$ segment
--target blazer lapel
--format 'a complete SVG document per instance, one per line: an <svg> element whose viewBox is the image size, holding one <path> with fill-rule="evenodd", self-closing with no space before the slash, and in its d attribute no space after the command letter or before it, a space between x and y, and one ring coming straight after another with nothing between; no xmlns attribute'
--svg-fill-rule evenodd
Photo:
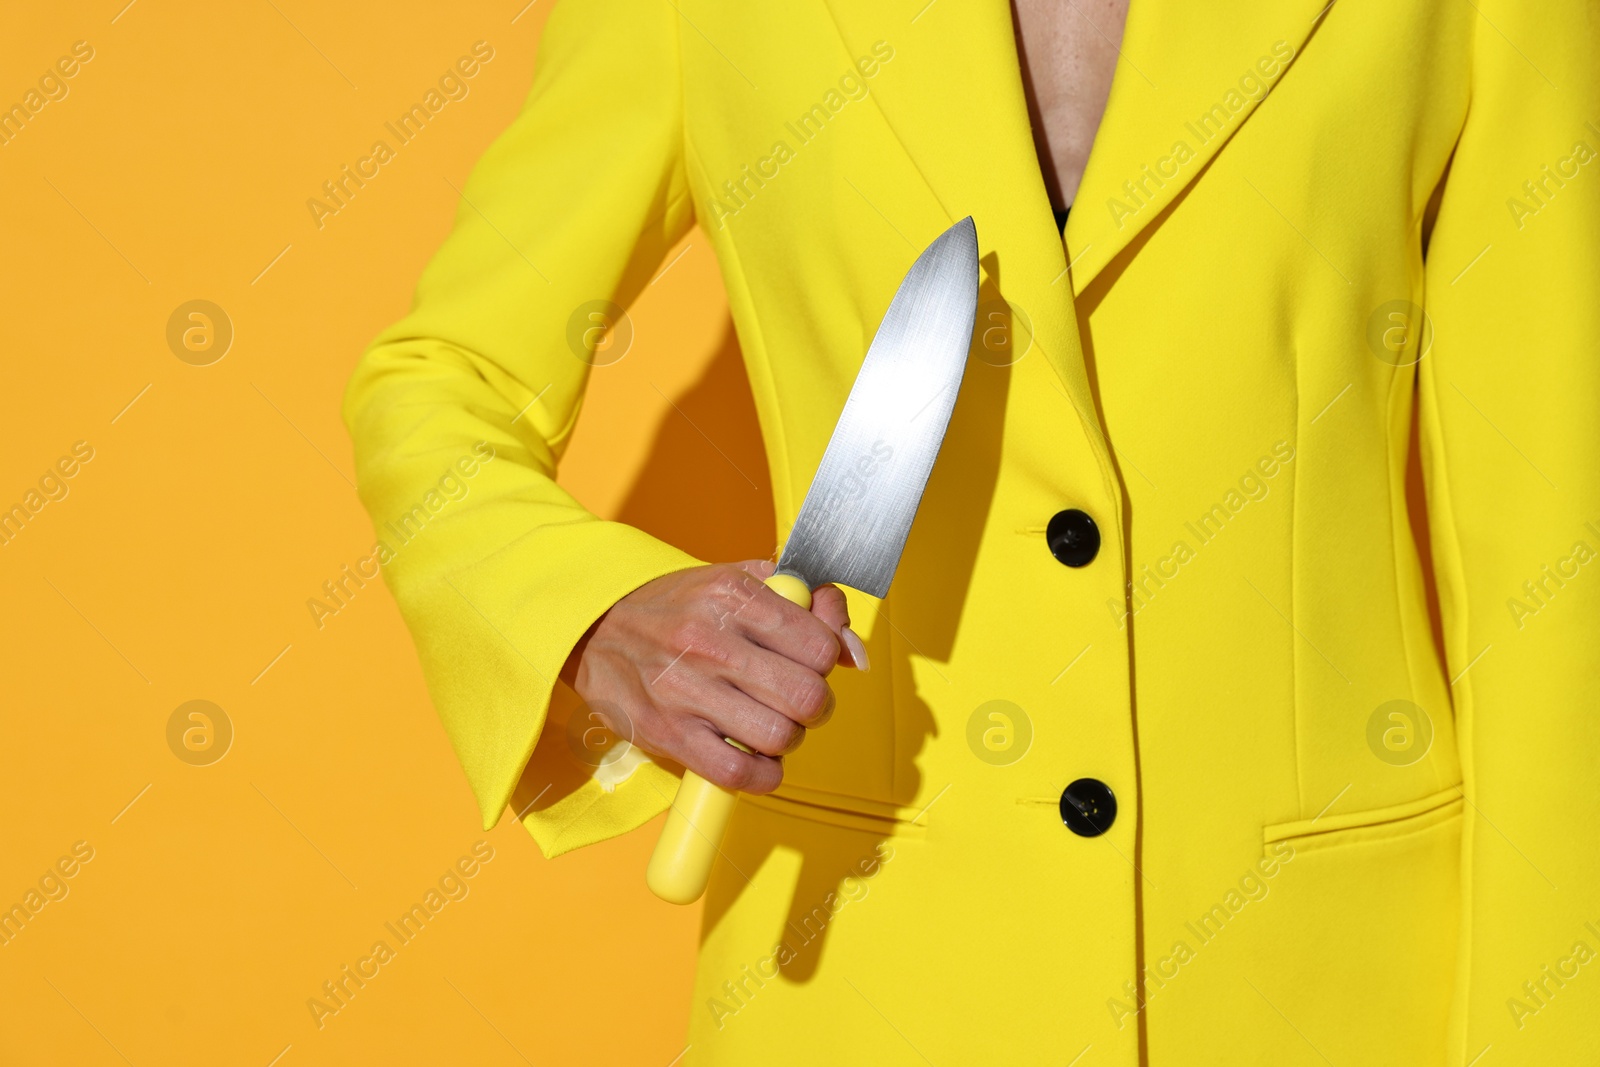
<svg viewBox="0 0 1600 1067"><path fill-rule="evenodd" d="M1228 4L1179 2L1175 0L1132 0L1109 101L1065 232L1066 244L1073 256L1072 285L1078 294L1208 167L1282 78L1332 4L1331 0L1237 0Z"/></svg>
<svg viewBox="0 0 1600 1067"><path fill-rule="evenodd" d="M873 84L870 92L890 128L953 219L1014 205L1019 200L1040 200L1026 205L1028 213L1048 212L1021 86L1008 0L938 0L908 17L906 4L879 0L824 0L844 44L852 53L866 51L875 40L885 41L895 49L895 60Z"/></svg>
<svg viewBox="0 0 1600 1067"><path fill-rule="evenodd" d="M920 9L884 0L824 0L845 48L852 56L866 53L875 41L885 41L895 49L894 61L872 83L870 96L888 128L944 211L943 219L929 220L926 233L909 235L928 241L945 227L970 213L977 223L985 285L981 300L992 299L996 290L1031 323L1033 344L1049 362L1101 455L1108 455L1099 427L1083 361L1063 246L1055 225L1039 166L1023 89L1008 0L937 0Z"/></svg>

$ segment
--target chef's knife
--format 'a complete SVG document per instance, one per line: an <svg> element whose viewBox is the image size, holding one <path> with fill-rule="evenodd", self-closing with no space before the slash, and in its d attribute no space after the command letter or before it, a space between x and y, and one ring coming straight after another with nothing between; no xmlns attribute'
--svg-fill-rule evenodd
<svg viewBox="0 0 1600 1067"><path fill-rule="evenodd" d="M829 582L847 585L879 598L886 596L956 400L975 323L978 282L978 249L974 222L969 216L942 233L914 262L897 291L872 342L768 586L797 605L810 609L812 589ZM670 902L688 905L702 896L736 796L687 770L648 868L647 881L654 894Z"/></svg>

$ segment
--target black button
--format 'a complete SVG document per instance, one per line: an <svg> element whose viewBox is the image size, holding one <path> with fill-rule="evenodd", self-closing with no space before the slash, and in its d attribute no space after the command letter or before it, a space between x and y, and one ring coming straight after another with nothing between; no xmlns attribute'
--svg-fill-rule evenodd
<svg viewBox="0 0 1600 1067"><path fill-rule="evenodd" d="M1080 837L1097 837L1109 830L1115 820L1117 809L1115 796L1106 784L1094 778L1081 778L1068 785L1061 795L1059 806L1061 817L1065 826Z"/></svg>
<svg viewBox="0 0 1600 1067"><path fill-rule="evenodd" d="M1051 552L1058 561L1070 567L1083 567L1096 557L1101 541L1097 526L1089 515L1079 509L1069 509L1058 512L1049 521L1046 532L1047 543Z"/></svg>

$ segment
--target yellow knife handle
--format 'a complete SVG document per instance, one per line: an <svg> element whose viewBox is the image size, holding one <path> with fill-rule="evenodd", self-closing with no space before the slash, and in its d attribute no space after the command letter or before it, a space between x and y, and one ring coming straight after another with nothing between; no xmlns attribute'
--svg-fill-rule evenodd
<svg viewBox="0 0 1600 1067"><path fill-rule="evenodd" d="M698 900L704 891L736 800L736 794L704 779L692 771L686 770L647 870L647 883L652 892L665 901L685 906ZM803 580L788 574L775 574L764 584L784 598L809 611L812 592Z"/></svg>

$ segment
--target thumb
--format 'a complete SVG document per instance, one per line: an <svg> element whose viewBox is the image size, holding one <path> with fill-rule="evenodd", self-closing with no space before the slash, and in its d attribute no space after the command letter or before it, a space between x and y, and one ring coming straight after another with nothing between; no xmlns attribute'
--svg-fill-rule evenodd
<svg viewBox="0 0 1600 1067"><path fill-rule="evenodd" d="M864 671L868 669L868 659L864 644L859 636L849 626L850 619L845 593L835 584L826 584L813 591L812 613L829 627L840 639L841 649L838 663Z"/></svg>

